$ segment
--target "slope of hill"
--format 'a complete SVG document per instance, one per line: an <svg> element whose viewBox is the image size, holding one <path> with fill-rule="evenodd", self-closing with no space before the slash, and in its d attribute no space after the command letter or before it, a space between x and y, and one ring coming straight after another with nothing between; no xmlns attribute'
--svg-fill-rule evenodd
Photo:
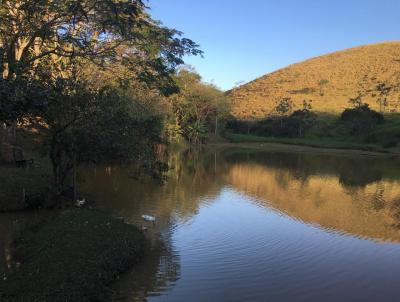
<svg viewBox="0 0 400 302"><path fill-rule="evenodd" d="M310 59L287 67L261 77L253 81L232 90L228 92L232 101L232 112L235 117L242 119L262 118L272 113L279 100L285 97L290 97L294 103L296 108L301 108L304 100L311 101L313 111L337 113L349 106L348 100L357 96L359 92L364 95L363 100L373 108L379 110L380 106L377 100L379 96L376 85L383 83L392 88L387 98L388 102L387 106L381 109L387 112L400 112L400 41L367 45L349 49Z"/></svg>

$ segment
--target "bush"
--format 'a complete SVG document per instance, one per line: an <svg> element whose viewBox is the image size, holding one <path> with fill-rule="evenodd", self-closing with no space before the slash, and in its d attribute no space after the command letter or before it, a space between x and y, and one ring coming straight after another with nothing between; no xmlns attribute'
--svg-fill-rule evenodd
<svg viewBox="0 0 400 302"><path fill-rule="evenodd" d="M229 119L226 123L226 129L227 129L235 133L246 134L248 134L251 130L252 132L252 123L248 121L243 121L232 118L233 119Z"/></svg>
<svg viewBox="0 0 400 302"><path fill-rule="evenodd" d="M306 109L294 111L289 117L279 117L269 118L256 123L252 129L252 133L262 136L287 137L303 137L310 128L315 125L316 119L315 114L310 111Z"/></svg>
<svg viewBox="0 0 400 302"><path fill-rule="evenodd" d="M341 115L340 119L348 130L351 135L355 135L364 134L373 129L377 125L384 122L384 116L376 111L370 109L368 104L363 104L354 108L349 108L345 109Z"/></svg>

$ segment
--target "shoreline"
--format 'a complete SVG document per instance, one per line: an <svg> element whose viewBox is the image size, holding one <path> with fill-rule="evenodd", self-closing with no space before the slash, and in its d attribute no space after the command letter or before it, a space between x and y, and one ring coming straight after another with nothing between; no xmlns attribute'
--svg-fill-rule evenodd
<svg viewBox="0 0 400 302"><path fill-rule="evenodd" d="M374 156L400 156L400 151L394 150L385 149L381 151L379 150L366 150L354 148L343 148L336 146L331 146L299 144L289 142L285 143L281 142L278 143L274 142L242 142L238 143L234 142L223 142L221 143L217 143L209 144L209 146L220 148L243 148L261 150L269 151L298 152L302 153L305 152L313 152L330 154L351 155Z"/></svg>

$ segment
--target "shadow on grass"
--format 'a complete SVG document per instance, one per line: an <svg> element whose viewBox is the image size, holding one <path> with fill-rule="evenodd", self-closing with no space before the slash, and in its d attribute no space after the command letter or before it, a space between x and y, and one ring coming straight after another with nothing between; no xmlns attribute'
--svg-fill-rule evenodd
<svg viewBox="0 0 400 302"><path fill-rule="evenodd" d="M100 300L104 296L107 285L115 279L121 273L131 268L144 254L146 243L145 237L139 229L120 220L100 212L86 209L76 209L65 212L18 240L15 245L15 257L21 263L20 267L10 274L1 283L1 301L90 301L94 299Z"/></svg>

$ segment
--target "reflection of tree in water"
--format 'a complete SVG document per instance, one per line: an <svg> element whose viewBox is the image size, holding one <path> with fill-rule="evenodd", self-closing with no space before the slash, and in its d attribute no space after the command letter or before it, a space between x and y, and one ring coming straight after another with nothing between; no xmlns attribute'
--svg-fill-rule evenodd
<svg viewBox="0 0 400 302"><path fill-rule="evenodd" d="M159 295L175 285L174 284L180 279L180 261L178 253L174 251L171 245L171 234L163 234L153 245L151 249L140 263L129 273L123 276L117 284L111 290L111 296L108 300L115 301L146 301L147 297L155 296Z"/></svg>
<svg viewBox="0 0 400 302"><path fill-rule="evenodd" d="M375 190L372 194L366 195L363 188L357 187L345 187L345 190L348 195L351 196L354 203L358 203L362 205L364 209L370 209L376 212L381 212L386 211L392 220L387 225L400 230L400 195L392 192L393 187L397 187L396 182L389 185L383 181L375 182Z"/></svg>
<svg viewBox="0 0 400 302"><path fill-rule="evenodd" d="M339 182L345 186L356 187L364 187L369 184L375 182L382 180L382 171L381 171L373 166L369 165L368 162L353 160L347 160L338 166Z"/></svg>
<svg viewBox="0 0 400 302"><path fill-rule="evenodd" d="M371 199L371 203L374 210L379 211L384 209L385 207L385 202L386 204L384 197L385 190L383 185L381 183L377 185L376 191L373 195Z"/></svg>
<svg viewBox="0 0 400 302"><path fill-rule="evenodd" d="M202 200L217 194L221 188L224 170L228 168L224 164L216 165L217 156L215 152L202 153L185 151L171 154L168 160L168 164L171 168L167 174L167 181L163 186L151 181L138 181L129 177L130 173L130 167L88 168L80 172L85 181L81 183L81 189L95 198L97 206L108 211L113 212L122 217L127 221L140 226L143 222L140 215L145 214L155 215L157 219L155 225L150 225L148 233L152 240L152 248L139 265L130 273L122 277L115 288L111 299L119 301L145 301L147 297L161 293L169 287L173 286L180 276L180 262L179 255L173 249L171 242L172 230L178 220L181 223L188 220L197 213Z"/></svg>
<svg viewBox="0 0 400 302"><path fill-rule="evenodd" d="M394 222L393 222L392 226L397 229L400 229L400 197L394 201L390 209L390 213L392 217Z"/></svg>
<svg viewBox="0 0 400 302"><path fill-rule="evenodd" d="M275 176L276 181L280 187L284 188L282 189L287 189L289 185L290 181L290 174L284 171L280 170L278 170Z"/></svg>

